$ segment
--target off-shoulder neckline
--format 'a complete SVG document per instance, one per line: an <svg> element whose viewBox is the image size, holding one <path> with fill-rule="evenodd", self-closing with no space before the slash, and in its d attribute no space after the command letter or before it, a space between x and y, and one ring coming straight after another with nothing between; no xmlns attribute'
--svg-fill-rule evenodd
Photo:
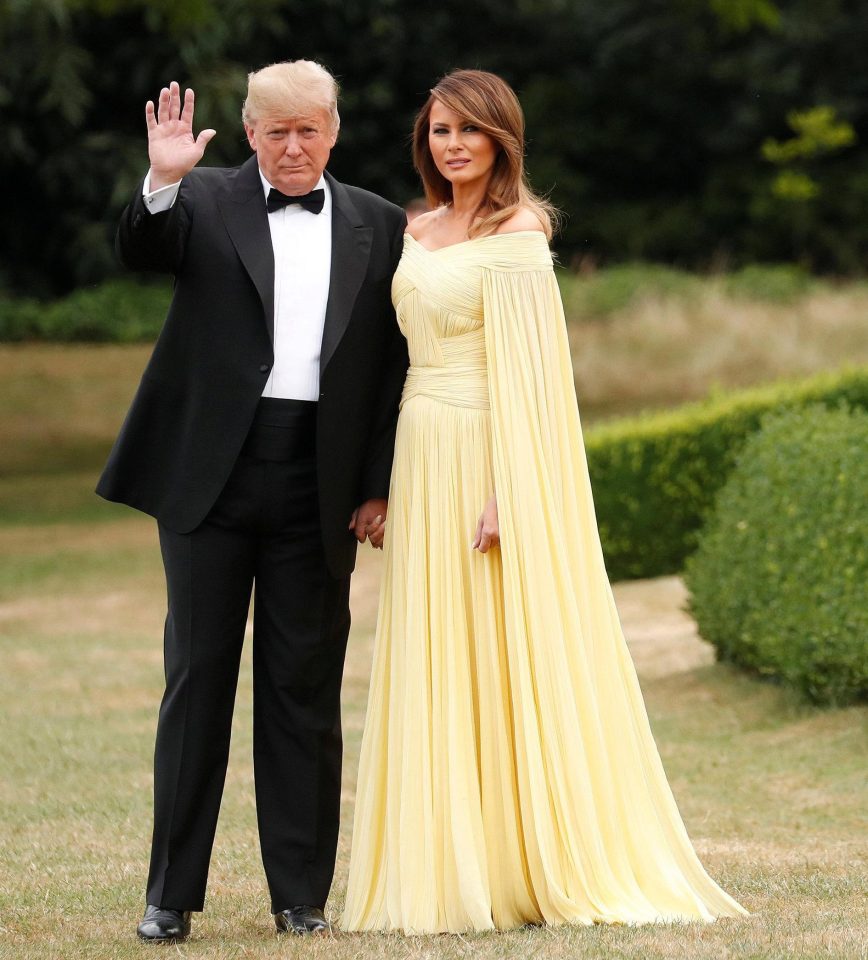
<svg viewBox="0 0 868 960"><path fill-rule="evenodd" d="M446 250L450 250L470 244L485 240L500 239L504 238L530 234L539 236L547 243L545 235L542 231L533 229L509 231L501 233L488 234L451 244L447 244L433 249L427 247L406 230L403 237L413 240L414 244L429 254L435 254Z"/></svg>

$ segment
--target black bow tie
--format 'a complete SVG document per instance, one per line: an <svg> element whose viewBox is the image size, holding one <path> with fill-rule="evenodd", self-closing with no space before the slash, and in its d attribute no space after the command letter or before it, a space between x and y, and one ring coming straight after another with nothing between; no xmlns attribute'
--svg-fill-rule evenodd
<svg viewBox="0 0 868 960"><path fill-rule="evenodd" d="M270 213L289 205L297 203L305 209L315 214L319 214L322 210L324 205L324 188L316 189L304 195L298 196L288 196L272 187L267 198L267 212Z"/></svg>

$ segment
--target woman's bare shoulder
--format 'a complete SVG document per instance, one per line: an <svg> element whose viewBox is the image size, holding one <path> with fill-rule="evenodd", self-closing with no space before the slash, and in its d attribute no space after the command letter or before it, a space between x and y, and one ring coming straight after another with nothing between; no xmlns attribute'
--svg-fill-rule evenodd
<svg viewBox="0 0 868 960"><path fill-rule="evenodd" d="M405 232L417 240L420 240L431 226L433 221L437 218L439 210L432 210L420 214L413 218L408 224Z"/></svg>
<svg viewBox="0 0 868 960"><path fill-rule="evenodd" d="M530 231L537 231L545 234L546 230L539 214L533 208L523 206L518 208L508 219L499 224L496 233L500 234L504 233Z"/></svg>

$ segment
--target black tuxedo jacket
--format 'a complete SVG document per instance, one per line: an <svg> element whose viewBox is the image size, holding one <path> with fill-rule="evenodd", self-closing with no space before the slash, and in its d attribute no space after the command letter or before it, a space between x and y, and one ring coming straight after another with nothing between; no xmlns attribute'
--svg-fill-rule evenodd
<svg viewBox="0 0 868 960"><path fill-rule="evenodd" d="M149 214L139 191L122 216L116 241L120 258L128 268L169 272L175 276L174 296L164 326L96 490L101 496L143 510L177 533L191 532L206 517L226 482L244 442L273 363L274 259L256 156L236 169L196 168L183 179L177 200L169 212ZM402 209L369 192L340 183L326 173L332 196L332 264L322 347L317 422L317 464L322 531L327 560L333 576L347 576L354 566L356 541L346 528L353 509L369 498L387 497L399 397L408 364L405 342L398 329L390 298L391 280L399 258L406 219Z"/></svg>

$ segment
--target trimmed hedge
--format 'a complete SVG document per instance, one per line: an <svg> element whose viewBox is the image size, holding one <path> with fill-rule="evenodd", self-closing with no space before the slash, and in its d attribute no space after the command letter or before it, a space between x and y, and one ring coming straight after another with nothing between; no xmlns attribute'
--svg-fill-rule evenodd
<svg viewBox="0 0 868 960"><path fill-rule="evenodd" d="M589 431L586 446L601 538L609 576L614 580L656 576L679 572L696 545L698 534L716 494L726 480L746 439L758 430L766 413L818 403L832 407L843 403L854 408L868 408L868 368L858 368L835 374L824 374L794 383L782 383L728 395L660 414L621 421Z"/></svg>
<svg viewBox="0 0 868 960"><path fill-rule="evenodd" d="M0 299L0 341L108 342L129 343L154 341L163 325L171 296L171 288L166 284L145 284L131 280L113 280L93 287L81 288L63 299L46 303L24 299Z"/></svg>
<svg viewBox="0 0 868 960"><path fill-rule="evenodd" d="M842 705L868 698L868 609L865 592L868 581L868 412L812 406L764 418L761 431L748 439L700 537L698 549L687 561L686 581L691 593L690 607L703 637L715 646L718 658L795 687L815 703Z"/></svg>

